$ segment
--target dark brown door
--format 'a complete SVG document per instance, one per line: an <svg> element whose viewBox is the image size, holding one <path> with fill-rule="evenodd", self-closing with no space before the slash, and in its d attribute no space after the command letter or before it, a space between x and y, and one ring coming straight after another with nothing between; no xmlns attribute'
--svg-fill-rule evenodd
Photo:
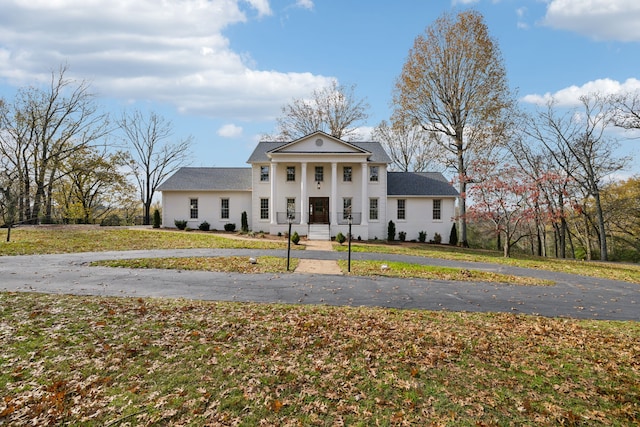
<svg viewBox="0 0 640 427"><path fill-rule="evenodd" d="M309 223L329 223L329 197L309 197Z"/></svg>

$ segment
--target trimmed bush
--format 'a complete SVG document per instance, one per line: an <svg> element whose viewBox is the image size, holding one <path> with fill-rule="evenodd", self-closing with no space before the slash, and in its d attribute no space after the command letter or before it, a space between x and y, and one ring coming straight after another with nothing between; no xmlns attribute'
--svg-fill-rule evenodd
<svg viewBox="0 0 640 427"><path fill-rule="evenodd" d="M158 209L155 209L153 213L153 217L152 226L154 228L160 228L161 222L161 218L160 213Z"/></svg>
<svg viewBox="0 0 640 427"><path fill-rule="evenodd" d="M402 243L403 242L406 240L406 232L402 231L401 230L398 234L399 239Z"/></svg>
<svg viewBox="0 0 640 427"><path fill-rule="evenodd" d="M249 229L248 225L248 221L247 212L245 211L243 211L241 215L241 231L246 233Z"/></svg>
<svg viewBox="0 0 640 427"><path fill-rule="evenodd" d="M235 231L236 227L236 224L234 223L226 223L224 226L224 230L228 232L231 232Z"/></svg>
<svg viewBox="0 0 640 427"><path fill-rule="evenodd" d="M394 241L395 239L396 232L395 223L394 225L393 221L389 221L388 226L387 240L390 241Z"/></svg>
<svg viewBox="0 0 640 427"><path fill-rule="evenodd" d="M452 226L449 239L449 244L455 246L456 246L458 242L458 238L456 225L455 221L452 225Z"/></svg>
<svg viewBox="0 0 640 427"><path fill-rule="evenodd" d="M424 243L426 242L427 233L424 231L420 231L419 234L419 239L418 237L419 242Z"/></svg>
<svg viewBox="0 0 640 427"><path fill-rule="evenodd" d="M344 243L346 240L346 238L341 232L338 232L337 236L336 234L336 241L340 244Z"/></svg>
<svg viewBox="0 0 640 427"><path fill-rule="evenodd" d="M440 234L435 232L433 240L435 244L440 244L442 240L442 238Z"/></svg>
<svg viewBox="0 0 640 427"><path fill-rule="evenodd" d="M185 230L187 226L187 220L174 220L174 223L176 227L180 230Z"/></svg>
<svg viewBox="0 0 640 427"><path fill-rule="evenodd" d="M204 231L209 231L210 229L210 225L206 220L199 225L199 230Z"/></svg>
<svg viewBox="0 0 640 427"><path fill-rule="evenodd" d="M300 238L297 232L298 231L294 231L291 237L291 241L296 245L298 245Z"/></svg>

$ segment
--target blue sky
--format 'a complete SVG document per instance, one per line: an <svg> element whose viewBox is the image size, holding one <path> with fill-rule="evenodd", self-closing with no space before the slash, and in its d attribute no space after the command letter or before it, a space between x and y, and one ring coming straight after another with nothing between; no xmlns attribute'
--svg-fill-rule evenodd
<svg viewBox="0 0 640 427"><path fill-rule="evenodd" d="M640 2L636 0L207 0L0 0L0 96L11 99L17 88L50 79L50 72L66 62L70 68L67 76L90 81L103 107L117 115L129 108L156 111L173 122L176 136L194 135L194 166L243 166L262 134L273 132L281 107L295 98L302 98L334 79L345 85L356 84L356 95L372 105L361 133L365 139L370 129L389 117L392 88L416 36L443 13L473 8L483 13L490 32L501 48L510 84L525 108L554 95L562 105L572 106L581 94L596 91L607 93L640 89ZM638 140L623 142L623 153L635 155L638 161ZM639 173L638 165L627 172Z"/></svg>

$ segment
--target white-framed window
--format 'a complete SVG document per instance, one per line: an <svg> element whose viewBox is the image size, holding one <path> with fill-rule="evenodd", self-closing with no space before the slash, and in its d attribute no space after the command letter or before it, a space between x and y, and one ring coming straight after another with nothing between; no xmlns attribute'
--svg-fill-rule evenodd
<svg viewBox="0 0 640 427"><path fill-rule="evenodd" d="M378 182L379 180L379 166L370 166L369 169L369 181L372 182Z"/></svg>
<svg viewBox="0 0 640 427"><path fill-rule="evenodd" d="M221 199L221 219L229 219L229 200L228 198L225 198Z"/></svg>
<svg viewBox="0 0 640 427"><path fill-rule="evenodd" d="M350 166L344 166L343 169L343 182L352 182L352 167Z"/></svg>
<svg viewBox="0 0 640 427"><path fill-rule="evenodd" d="M260 181L263 182L268 182L269 180L269 166L260 166Z"/></svg>
<svg viewBox="0 0 640 427"><path fill-rule="evenodd" d="M198 199L196 198L191 198L189 199L190 213L190 219L197 219L198 217Z"/></svg>
<svg viewBox="0 0 640 427"><path fill-rule="evenodd" d="M372 220L378 220L378 198L370 198L369 201L369 219Z"/></svg>
<svg viewBox="0 0 640 427"><path fill-rule="evenodd" d="M433 201L433 209L432 214L433 220L441 220L441 200L437 199Z"/></svg>
<svg viewBox="0 0 640 427"><path fill-rule="evenodd" d="M398 199L397 202L397 219L400 220L405 220L406 218L406 199Z"/></svg>
<svg viewBox="0 0 640 427"><path fill-rule="evenodd" d="M269 218L269 198L261 198L260 201L260 219L264 220L268 220Z"/></svg>
<svg viewBox="0 0 640 427"><path fill-rule="evenodd" d="M352 211L351 213L352 205L352 198L348 197L344 197L346 198L343 198L343 219L348 219L350 213L351 215Z"/></svg>
<svg viewBox="0 0 640 427"><path fill-rule="evenodd" d="M286 179L288 182L292 182L295 181L295 166L287 166L286 169Z"/></svg>
<svg viewBox="0 0 640 427"><path fill-rule="evenodd" d="M318 182L322 182L323 180L324 175L323 172L324 171L323 166L316 166L315 169L315 181Z"/></svg>
<svg viewBox="0 0 640 427"><path fill-rule="evenodd" d="M287 217L295 217L295 198L288 198L286 199L287 213Z"/></svg>

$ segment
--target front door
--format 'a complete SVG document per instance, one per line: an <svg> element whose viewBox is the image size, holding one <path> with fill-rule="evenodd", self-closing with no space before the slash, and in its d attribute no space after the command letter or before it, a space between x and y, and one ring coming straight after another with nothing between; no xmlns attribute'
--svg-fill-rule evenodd
<svg viewBox="0 0 640 427"><path fill-rule="evenodd" d="M309 223L329 223L329 197L309 197Z"/></svg>

